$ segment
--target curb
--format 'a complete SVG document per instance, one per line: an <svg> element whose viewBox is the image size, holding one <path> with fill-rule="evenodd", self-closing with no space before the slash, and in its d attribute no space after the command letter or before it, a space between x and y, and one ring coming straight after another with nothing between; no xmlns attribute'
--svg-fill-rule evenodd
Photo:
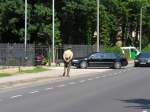
<svg viewBox="0 0 150 112"><path fill-rule="evenodd" d="M53 71L49 71L33 74L29 74L31 75L27 74L27 76L25 73L24 76L23 76L18 77L20 76L19 75L14 77L10 77L10 79L7 79L6 82L4 78L3 82L0 78L1 81L0 82L0 89L10 88L23 85L28 85L34 83L32 84L40 82L52 81L56 81L65 79L67 79L61 76L63 72L63 67L52 67L51 70ZM72 69L71 71L72 75L71 78L82 77L88 76L88 75L96 73L101 73L106 72L112 69L97 69L99 70L93 69ZM135 62L133 61L129 61L128 64L130 67ZM14 79L15 78L17 79Z"/></svg>
<svg viewBox="0 0 150 112"><path fill-rule="evenodd" d="M0 90L3 89L11 88L24 85L35 84L39 82L44 82L48 81L46 82L50 81L48 82L56 81L60 81L60 80L62 81L68 79L68 77L62 77L63 69L64 68L59 68L59 70L56 70L56 68L52 69L55 71L49 71L44 73L46 74L42 73L38 73L41 74L37 76L33 76L36 74L34 74L28 77L22 78L22 76L17 79L11 79L11 78L5 82L5 79L0 82ZM91 69L87 70L88 69L72 69L71 73L72 73L71 79L79 77L85 77L95 73L102 73L107 71L110 69L99 69L95 71L96 70ZM19 76L15 77L16 78ZM24 75L26 75L25 73ZM48 74L50 75L47 75Z"/></svg>
<svg viewBox="0 0 150 112"><path fill-rule="evenodd" d="M22 80L10 81L2 83L0 83L0 89L3 89L15 87L23 85L27 85L33 83L42 82L47 80L48 81L60 80L61 78L62 77L57 77L48 76L44 77L41 77L28 79Z"/></svg>

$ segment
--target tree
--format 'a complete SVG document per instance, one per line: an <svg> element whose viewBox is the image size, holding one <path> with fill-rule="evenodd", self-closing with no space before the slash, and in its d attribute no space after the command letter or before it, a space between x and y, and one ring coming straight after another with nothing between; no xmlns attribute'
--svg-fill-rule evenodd
<svg viewBox="0 0 150 112"><path fill-rule="evenodd" d="M19 0L2 0L0 3L0 26L1 42L18 42L23 40L23 37L22 39L24 32L23 28L24 26L23 22L24 20L24 10L23 1Z"/></svg>
<svg viewBox="0 0 150 112"><path fill-rule="evenodd" d="M133 45L139 47L139 41L138 34L139 36L140 13L140 8L149 4L150 4L150 0L100 0L100 44L106 47L112 45L110 46L115 46L117 41L121 41L122 45L125 46ZM67 44L87 44L92 45L96 43L96 38L93 38L93 35L96 30L96 11L97 7L96 0L55 0L55 19L56 17L55 26L55 39L56 45ZM28 42L33 43L39 43L46 44L50 46L52 42L52 1L46 0L28 0ZM13 42L19 43L24 41L24 0L1 0L0 3L0 42L4 42L6 43L10 42L15 43ZM150 12L149 8L144 8L143 13L143 30L142 37L143 35L142 43L143 47L150 42L149 36L150 22L150 18L149 14ZM132 37L132 32L136 33L135 37Z"/></svg>
<svg viewBox="0 0 150 112"><path fill-rule="evenodd" d="M38 2L34 4L33 5L33 1L32 3L30 11L29 27L28 27L31 40L31 42L35 42L35 39L37 43L44 43L42 44L47 43L45 44L50 45L52 42L52 9L50 8L51 4L51 3L48 2L46 3L42 1L40 1ZM55 27L55 40L57 46L61 41L60 37L60 33L59 29L60 25L58 18L57 18L55 22L56 22Z"/></svg>

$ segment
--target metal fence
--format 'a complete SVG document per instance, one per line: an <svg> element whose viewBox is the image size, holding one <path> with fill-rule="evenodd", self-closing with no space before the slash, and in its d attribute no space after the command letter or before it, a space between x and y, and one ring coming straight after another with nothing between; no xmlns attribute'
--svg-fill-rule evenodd
<svg viewBox="0 0 150 112"><path fill-rule="evenodd" d="M74 58L79 57L84 57L91 53L96 51L96 46L88 45L64 45L64 49L71 48L73 52L74 56Z"/></svg>
<svg viewBox="0 0 150 112"><path fill-rule="evenodd" d="M31 66L36 65L36 56L40 54L42 54L44 57L47 64L48 60L50 62L52 58L52 49L47 46L41 45L28 44L26 54L24 48L24 44L0 44L0 66ZM95 46L83 45L65 45L61 47L56 47L55 50L55 56L56 62L58 62L62 61L63 53L65 49L70 48L71 48L74 54L74 58L79 57L83 57L91 53L92 52L96 51L96 47Z"/></svg>
<svg viewBox="0 0 150 112"><path fill-rule="evenodd" d="M22 66L29 65L33 65L34 61L33 63L33 60L35 56L35 52L32 45L28 45L26 54L24 50L24 45L22 44L0 44L0 65L5 66ZM26 59L25 57L27 56L28 58Z"/></svg>

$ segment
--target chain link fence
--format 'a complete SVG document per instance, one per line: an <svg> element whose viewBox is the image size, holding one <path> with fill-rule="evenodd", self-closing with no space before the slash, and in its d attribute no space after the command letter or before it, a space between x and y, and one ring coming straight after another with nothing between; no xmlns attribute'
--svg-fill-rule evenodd
<svg viewBox="0 0 150 112"><path fill-rule="evenodd" d="M28 45L27 50L27 51L25 54L24 45L22 44L0 44L0 65L3 66L28 66L33 65L34 61L35 53L35 49L34 51L33 45ZM27 57L29 58L24 58Z"/></svg>
<svg viewBox="0 0 150 112"><path fill-rule="evenodd" d="M0 44L0 68L6 67L19 66L31 66L39 64L48 65L50 65L52 57L52 48L50 48L47 46L41 45L29 44L28 43L26 52L25 53L24 44ZM96 47L95 46L83 45L64 45L61 47L56 47L55 50L55 55L56 63L63 62L63 53L65 49L70 48L71 48L74 54L74 58L79 57L84 57L91 53L96 51ZM41 60L40 58L42 58L42 62Z"/></svg>

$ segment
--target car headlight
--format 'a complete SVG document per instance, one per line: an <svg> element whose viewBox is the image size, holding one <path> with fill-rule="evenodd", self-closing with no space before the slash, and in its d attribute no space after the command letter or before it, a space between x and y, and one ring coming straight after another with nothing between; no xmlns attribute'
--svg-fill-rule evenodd
<svg viewBox="0 0 150 112"><path fill-rule="evenodd" d="M148 63L150 63L150 60L148 60Z"/></svg>
<svg viewBox="0 0 150 112"><path fill-rule="evenodd" d="M135 60L135 62L139 62L139 60Z"/></svg>
<svg viewBox="0 0 150 112"><path fill-rule="evenodd" d="M72 60L72 62L78 62L80 60Z"/></svg>

